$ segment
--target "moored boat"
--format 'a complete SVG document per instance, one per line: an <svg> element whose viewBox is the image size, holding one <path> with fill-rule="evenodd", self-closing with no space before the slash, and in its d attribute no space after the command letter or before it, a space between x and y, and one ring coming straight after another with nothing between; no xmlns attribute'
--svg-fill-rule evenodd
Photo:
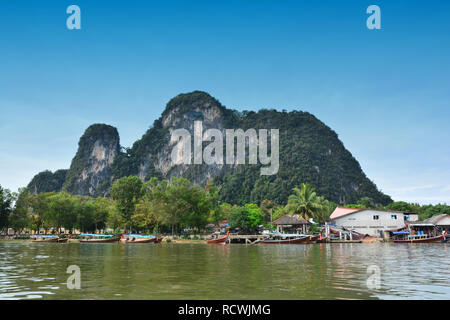
<svg viewBox="0 0 450 320"><path fill-rule="evenodd" d="M70 233L67 237L63 238L61 238L61 236L58 237L57 242L60 243L67 243L68 241L71 237Z"/></svg>
<svg viewBox="0 0 450 320"><path fill-rule="evenodd" d="M435 237L421 236L413 236L409 235L409 236L403 239L393 239L394 244L395 243L434 243L443 241L445 239L444 235L434 236Z"/></svg>
<svg viewBox="0 0 450 320"><path fill-rule="evenodd" d="M227 235L222 237L219 237L211 239L206 240L206 243L209 244L226 244L229 236L229 232L227 232Z"/></svg>
<svg viewBox="0 0 450 320"><path fill-rule="evenodd" d="M207 245L208 244L212 244L225 243L227 239L227 236L222 236L224 237L221 237L213 239L206 240Z"/></svg>
<svg viewBox="0 0 450 320"><path fill-rule="evenodd" d="M321 235L319 234L317 235L309 235L309 237L308 242L311 243L316 243L321 237Z"/></svg>
<svg viewBox="0 0 450 320"><path fill-rule="evenodd" d="M58 242L59 239L58 236L48 235L32 235L33 240L31 241L34 242L44 242L46 243L51 242L55 243Z"/></svg>
<svg viewBox="0 0 450 320"><path fill-rule="evenodd" d="M113 235L93 234L84 234L80 235L84 238L78 240L81 243L108 243L117 242L121 239L118 237L116 237Z"/></svg>
<svg viewBox="0 0 450 320"><path fill-rule="evenodd" d="M288 237L285 239L268 239L262 240L258 243L261 244L299 244L308 243L310 238L310 236L300 236L298 237Z"/></svg>
<svg viewBox="0 0 450 320"><path fill-rule="evenodd" d="M327 236L319 238L320 239L316 240L316 243L324 243L328 242L329 238L329 235L327 235Z"/></svg>
<svg viewBox="0 0 450 320"><path fill-rule="evenodd" d="M123 243L131 244L146 243L152 243L156 242L156 237L152 235L146 235L128 234L124 234L120 240Z"/></svg>

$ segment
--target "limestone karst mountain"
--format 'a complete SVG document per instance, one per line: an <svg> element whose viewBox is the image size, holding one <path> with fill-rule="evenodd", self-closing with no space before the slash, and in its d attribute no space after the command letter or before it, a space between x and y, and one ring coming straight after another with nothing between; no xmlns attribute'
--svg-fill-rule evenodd
<svg viewBox="0 0 450 320"><path fill-rule="evenodd" d="M306 181L316 188L317 193L332 201L342 204L355 202L364 197L371 197L375 203L386 204L392 202L391 198L378 190L374 183L367 178L358 162L344 146L334 131L308 112L296 111L289 112L263 109L257 112L249 111L240 112L226 108L217 100L205 92L196 91L191 93L182 94L170 100L161 116L145 134L128 149L121 148L117 128L102 124L96 124L89 127L81 138L77 152L68 171L58 171L58 176L49 172L41 173L32 180L28 187L31 192L42 192L63 190L76 194L95 196L107 196L113 181L123 176L135 175L146 181L152 177L167 178L174 176L183 176L203 186L212 181L219 186L222 201L239 204L247 202L259 203L265 199L272 200L278 203L285 203L293 188ZM225 129L279 129L280 168L277 174L270 176L260 176L260 164L254 165L203 164L199 165L173 165L171 161L171 152L174 144L170 142L171 131L182 127L193 133L194 121L202 121L204 130L214 128L224 132Z"/></svg>

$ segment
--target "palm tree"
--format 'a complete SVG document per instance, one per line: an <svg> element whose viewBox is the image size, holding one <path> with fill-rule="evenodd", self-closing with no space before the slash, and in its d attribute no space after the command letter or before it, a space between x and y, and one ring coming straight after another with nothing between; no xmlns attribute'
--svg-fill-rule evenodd
<svg viewBox="0 0 450 320"><path fill-rule="evenodd" d="M318 198L319 203L320 202L322 206L322 210L319 213L317 217L317 221L316 222L324 223L324 222L328 221L331 214L335 209L337 206L336 204L327 200L322 196L321 196L319 197Z"/></svg>
<svg viewBox="0 0 450 320"><path fill-rule="evenodd" d="M302 183L299 190L297 187L293 188L294 194L290 195L288 199L287 210L293 214L298 214L307 220L310 218L316 219L320 219L322 213L324 208L321 199L317 195L313 188L308 184Z"/></svg>

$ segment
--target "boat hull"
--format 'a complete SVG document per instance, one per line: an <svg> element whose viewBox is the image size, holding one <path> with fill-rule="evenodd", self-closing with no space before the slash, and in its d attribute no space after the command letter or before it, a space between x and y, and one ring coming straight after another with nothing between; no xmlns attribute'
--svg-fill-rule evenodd
<svg viewBox="0 0 450 320"><path fill-rule="evenodd" d="M263 240L258 243L260 244L299 244L308 243L309 241L309 236L305 237L297 238L278 240Z"/></svg>
<svg viewBox="0 0 450 320"><path fill-rule="evenodd" d="M325 243L329 241L329 236L325 236L327 237L324 237L321 239L316 240L316 243Z"/></svg>
<svg viewBox="0 0 450 320"><path fill-rule="evenodd" d="M142 239L122 239L121 242L129 244L149 243L152 243L156 241L156 238L146 238Z"/></svg>
<svg viewBox="0 0 450 320"><path fill-rule="evenodd" d="M432 237L428 238L414 239L400 240L396 239L392 241L395 243L432 243L441 242L444 238L442 235L440 236Z"/></svg>
<svg viewBox="0 0 450 320"><path fill-rule="evenodd" d="M207 240L206 243L209 244L216 244L225 243L227 239L227 236L223 237L216 239Z"/></svg>
<svg viewBox="0 0 450 320"><path fill-rule="evenodd" d="M311 243L315 243L320 239L320 235L315 235L313 236L309 236L308 242Z"/></svg>
<svg viewBox="0 0 450 320"><path fill-rule="evenodd" d="M121 239L119 238L112 238L108 239L79 239L79 242L82 243L110 243L117 242Z"/></svg>
<svg viewBox="0 0 450 320"><path fill-rule="evenodd" d="M32 240L32 242L39 243L57 243L58 241L58 239L56 238L51 238L53 239L37 240Z"/></svg>

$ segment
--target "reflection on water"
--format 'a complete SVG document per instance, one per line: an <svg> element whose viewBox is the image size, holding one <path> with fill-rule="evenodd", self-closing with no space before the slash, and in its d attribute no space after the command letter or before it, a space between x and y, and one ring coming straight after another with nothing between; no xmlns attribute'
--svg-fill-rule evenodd
<svg viewBox="0 0 450 320"><path fill-rule="evenodd" d="M0 245L0 299L404 299L408 298L423 299L450 299L449 244L328 244L306 245L232 245L228 246L197 244L140 244L132 245L116 244L42 243L3 241ZM69 290L66 285L69 275L65 272L70 265L78 265L81 270L81 290ZM367 286L368 268L371 264L380 268L380 289L370 290Z"/></svg>

